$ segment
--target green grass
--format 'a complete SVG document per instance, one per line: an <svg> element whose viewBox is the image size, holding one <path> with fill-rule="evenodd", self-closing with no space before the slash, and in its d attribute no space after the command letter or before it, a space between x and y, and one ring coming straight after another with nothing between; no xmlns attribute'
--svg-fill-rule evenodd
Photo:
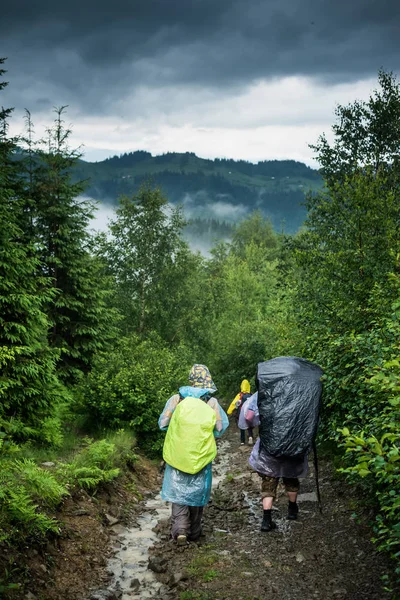
<svg viewBox="0 0 400 600"><path fill-rule="evenodd" d="M21 445L20 458L33 459L36 463L53 462L60 460L67 460L78 451L78 449L82 447L82 436L78 435L75 431L68 431L64 433L64 437L62 445L56 448L51 446L49 447L35 445L32 441Z"/></svg>
<svg viewBox="0 0 400 600"><path fill-rule="evenodd" d="M193 591L184 591L180 593L179 600L213 600L213 596L208 593Z"/></svg>
<svg viewBox="0 0 400 600"><path fill-rule="evenodd" d="M62 445L58 447L52 447L38 446L31 442L21 445L18 457L32 460L39 464L46 462L70 462L87 444L92 439L82 435L74 430L65 431ZM98 434L95 439L105 439L109 442L115 445L117 454L121 455L122 460L130 462L135 462L136 456L132 449L136 444L136 439L131 431L120 430L122 431L103 432Z"/></svg>
<svg viewBox="0 0 400 600"><path fill-rule="evenodd" d="M209 582L218 577L220 573L219 572L218 570L210 569L203 574L202 578L204 582Z"/></svg>
<svg viewBox="0 0 400 600"><path fill-rule="evenodd" d="M194 558L186 569L189 574L197 577L201 578L214 571L209 568L217 563L219 558L215 553L209 553L209 551L204 551L204 547L202 551Z"/></svg>

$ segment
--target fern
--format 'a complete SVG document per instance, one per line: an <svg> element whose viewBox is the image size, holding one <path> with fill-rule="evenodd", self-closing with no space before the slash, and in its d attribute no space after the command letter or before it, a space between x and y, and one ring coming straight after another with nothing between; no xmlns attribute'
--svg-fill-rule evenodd
<svg viewBox="0 0 400 600"><path fill-rule="evenodd" d="M54 475L40 468L31 460L4 459L0 461L0 542L11 540L20 540L30 536L42 538L49 532L59 532L59 526L58 522L40 511L39 502L43 507L54 508L68 492L65 486L59 483Z"/></svg>
<svg viewBox="0 0 400 600"><path fill-rule="evenodd" d="M116 465L121 455L115 444L106 440L95 441L86 440L86 447L78 453L70 463L61 463L51 472L38 466L33 459L16 459L14 454L20 450L13 444L6 446L9 442L8 437L3 432L0 436L0 542L22 540L30 536L44 538L48 532L59 532L59 523L44 512L47 509L55 509L64 497L68 495L70 487L80 487L91 490L118 477L120 470Z"/></svg>
<svg viewBox="0 0 400 600"><path fill-rule="evenodd" d="M18 480L22 481L27 491L34 499L51 508L55 508L61 501L63 497L69 494L65 486L58 482L54 475L44 469L39 467L30 459L24 459L20 461L16 460L13 464L13 470Z"/></svg>
<svg viewBox="0 0 400 600"><path fill-rule="evenodd" d="M104 469L112 467L116 457L116 452L115 445L107 440L104 439L90 444L86 449L82 451L80 455L77 459L77 463L82 462L87 465L94 466Z"/></svg>
<svg viewBox="0 0 400 600"><path fill-rule="evenodd" d="M76 486L85 488L89 490L95 488L102 483L107 483L116 478L121 471L117 468L105 470L95 466L79 466L73 463L62 466L65 479Z"/></svg>
<svg viewBox="0 0 400 600"><path fill-rule="evenodd" d="M43 536L49 531L56 532L60 531L58 523L54 520L41 513L37 512L37 505L35 505L27 490L21 485L20 485L8 490L7 498L5 503L10 517L11 522L14 521L18 522L18 525L23 527L28 534L33 534Z"/></svg>

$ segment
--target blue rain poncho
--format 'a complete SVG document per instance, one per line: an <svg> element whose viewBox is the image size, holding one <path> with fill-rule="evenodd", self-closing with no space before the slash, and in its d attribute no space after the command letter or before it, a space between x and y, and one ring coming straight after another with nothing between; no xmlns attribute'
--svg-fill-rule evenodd
<svg viewBox="0 0 400 600"><path fill-rule="evenodd" d="M209 502L211 494L212 478L212 463L210 462L200 472L193 474L185 473L167 464L166 465L161 493L161 497L166 501L189 506L204 506ZM184 386L179 389L179 393L171 397L167 402L161 415L158 422L160 429L166 431L173 414L181 399L188 397L200 398L206 394L210 394L214 390L189 386ZM218 402L216 398L212 397L206 403L216 412L216 422L213 434L217 438L221 437L229 425L228 417Z"/></svg>

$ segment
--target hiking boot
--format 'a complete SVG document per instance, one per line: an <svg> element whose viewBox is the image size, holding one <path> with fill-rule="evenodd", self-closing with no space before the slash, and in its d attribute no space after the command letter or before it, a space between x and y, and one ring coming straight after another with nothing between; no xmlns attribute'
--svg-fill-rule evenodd
<svg viewBox="0 0 400 600"><path fill-rule="evenodd" d="M240 443L241 447L242 446L246 444L243 442Z"/></svg>
<svg viewBox="0 0 400 600"><path fill-rule="evenodd" d="M187 543L187 537L185 534L181 534L177 536L176 541L178 546L185 546Z"/></svg>
<svg viewBox="0 0 400 600"><path fill-rule="evenodd" d="M269 532L275 529L276 529L276 524L272 520L271 514L267 515L264 514L261 526L261 531L264 532Z"/></svg>
<svg viewBox="0 0 400 600"><path fill-rule="evenodd" d="M289 500L288 508L288 512L287 519L292 520L297 520L298 512L299 511L298 506L296 502L290 502Z"/></svg>
<svg viewBox="0 0 400 600"><path fill-rule="evenodd" d="M254 441L253 443L253 437L250 436L248 439L248 443L249 445L253 445Z"/></svg>

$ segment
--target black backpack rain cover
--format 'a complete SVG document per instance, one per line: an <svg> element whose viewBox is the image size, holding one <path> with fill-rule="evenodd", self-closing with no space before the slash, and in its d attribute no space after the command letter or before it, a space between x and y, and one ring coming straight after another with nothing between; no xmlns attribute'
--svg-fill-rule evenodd
<svg viewBox="0 0 400 600"><path fill-rule="evenodd" d="M258 364L256 376L256 384L258 388L258 406L260 417L260 427L259 431L261 447L270 455L276 457L300 457L310 450L316 435L318 426L322 387L321 378L323 371L319 366L301 358L293 357L279 357Z"/></svg>

